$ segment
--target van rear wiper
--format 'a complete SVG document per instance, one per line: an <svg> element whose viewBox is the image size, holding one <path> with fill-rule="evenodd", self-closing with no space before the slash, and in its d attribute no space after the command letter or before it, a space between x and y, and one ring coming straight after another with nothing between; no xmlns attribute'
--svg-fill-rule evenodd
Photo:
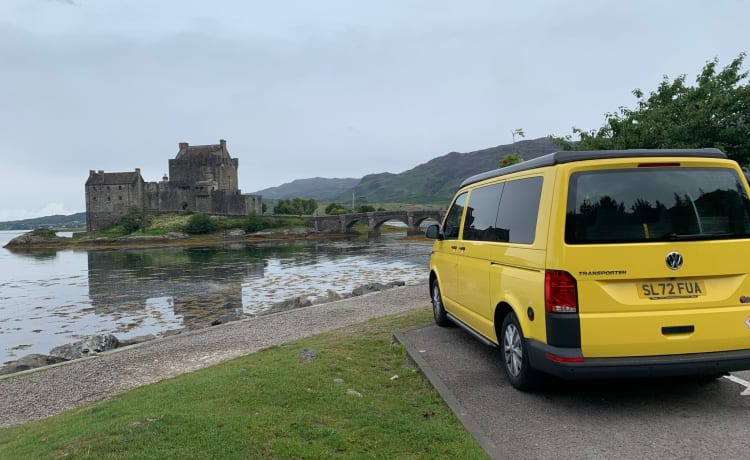
<svg viewBox="0 0 750 460"><path fill-rule="evenodd" d="M735 233L729 232L704 233L686 234L678 234L674 232L670 232L663 235L660 239L670 241L702 240L726 238L736 236Z"/></svg>

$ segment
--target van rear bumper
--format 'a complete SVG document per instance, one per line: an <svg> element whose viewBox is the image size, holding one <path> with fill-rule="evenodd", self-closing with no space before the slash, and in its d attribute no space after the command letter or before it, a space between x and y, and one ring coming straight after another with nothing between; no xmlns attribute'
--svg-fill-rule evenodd
<svg viewBox="0 0 750 460"><path fill-rule="evenodd" d="M565 348L550 346L534 340L525 340L532 368L565 379L623 378L662 377L686 375L700 375L721 374L733 371L750 369L750 349L718 352L673 355L605 358L584 358L580 348Z"/></svg>

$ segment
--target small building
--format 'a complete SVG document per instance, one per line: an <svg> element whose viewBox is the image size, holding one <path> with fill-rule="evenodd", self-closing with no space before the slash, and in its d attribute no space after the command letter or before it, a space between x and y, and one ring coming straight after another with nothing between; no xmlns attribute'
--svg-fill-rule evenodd
<svg viewBox="0 0 750 460"><path fill-rule="evenodd" d="M243 216L252 212L261 213L262 197L258 195L243 195L238 187L238 159L230 156L225 142L222 138L218 144L192 146L184 142L179 143L179 150L175 158L169 160L169 176L165 175L161 182L144 182L138 167L134 172L120 172L108 173L91 170L85 185L88 232L97 232L114 224L134 206L148 211L161 212L201 212L211 214L233 216Z"/></svg>

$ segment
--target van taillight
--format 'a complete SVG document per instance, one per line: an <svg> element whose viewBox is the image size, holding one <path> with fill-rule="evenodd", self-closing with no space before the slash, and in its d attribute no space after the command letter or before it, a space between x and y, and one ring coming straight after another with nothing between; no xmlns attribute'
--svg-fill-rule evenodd
<svg viewBox="0 0 750 460"><path fill-rule="evenodd" d="M545 310L549 313L570 313L574 314L578 312L577 289L577 284L575 279L567 271L553 270L546 270L545 275Z"/></svg>

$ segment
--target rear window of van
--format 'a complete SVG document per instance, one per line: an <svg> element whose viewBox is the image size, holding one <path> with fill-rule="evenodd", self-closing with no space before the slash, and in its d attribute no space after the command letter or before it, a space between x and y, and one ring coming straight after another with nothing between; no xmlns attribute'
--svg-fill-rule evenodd
<svg viewBox="0 0 750 460"><path fill-rule="evenodd" d="M734 170L721 168L654 167L581 172L572 174L570 178L565 229L565 242L571 244L646 242L656 241L750 238L750 203L741 179Z"/></svg>

